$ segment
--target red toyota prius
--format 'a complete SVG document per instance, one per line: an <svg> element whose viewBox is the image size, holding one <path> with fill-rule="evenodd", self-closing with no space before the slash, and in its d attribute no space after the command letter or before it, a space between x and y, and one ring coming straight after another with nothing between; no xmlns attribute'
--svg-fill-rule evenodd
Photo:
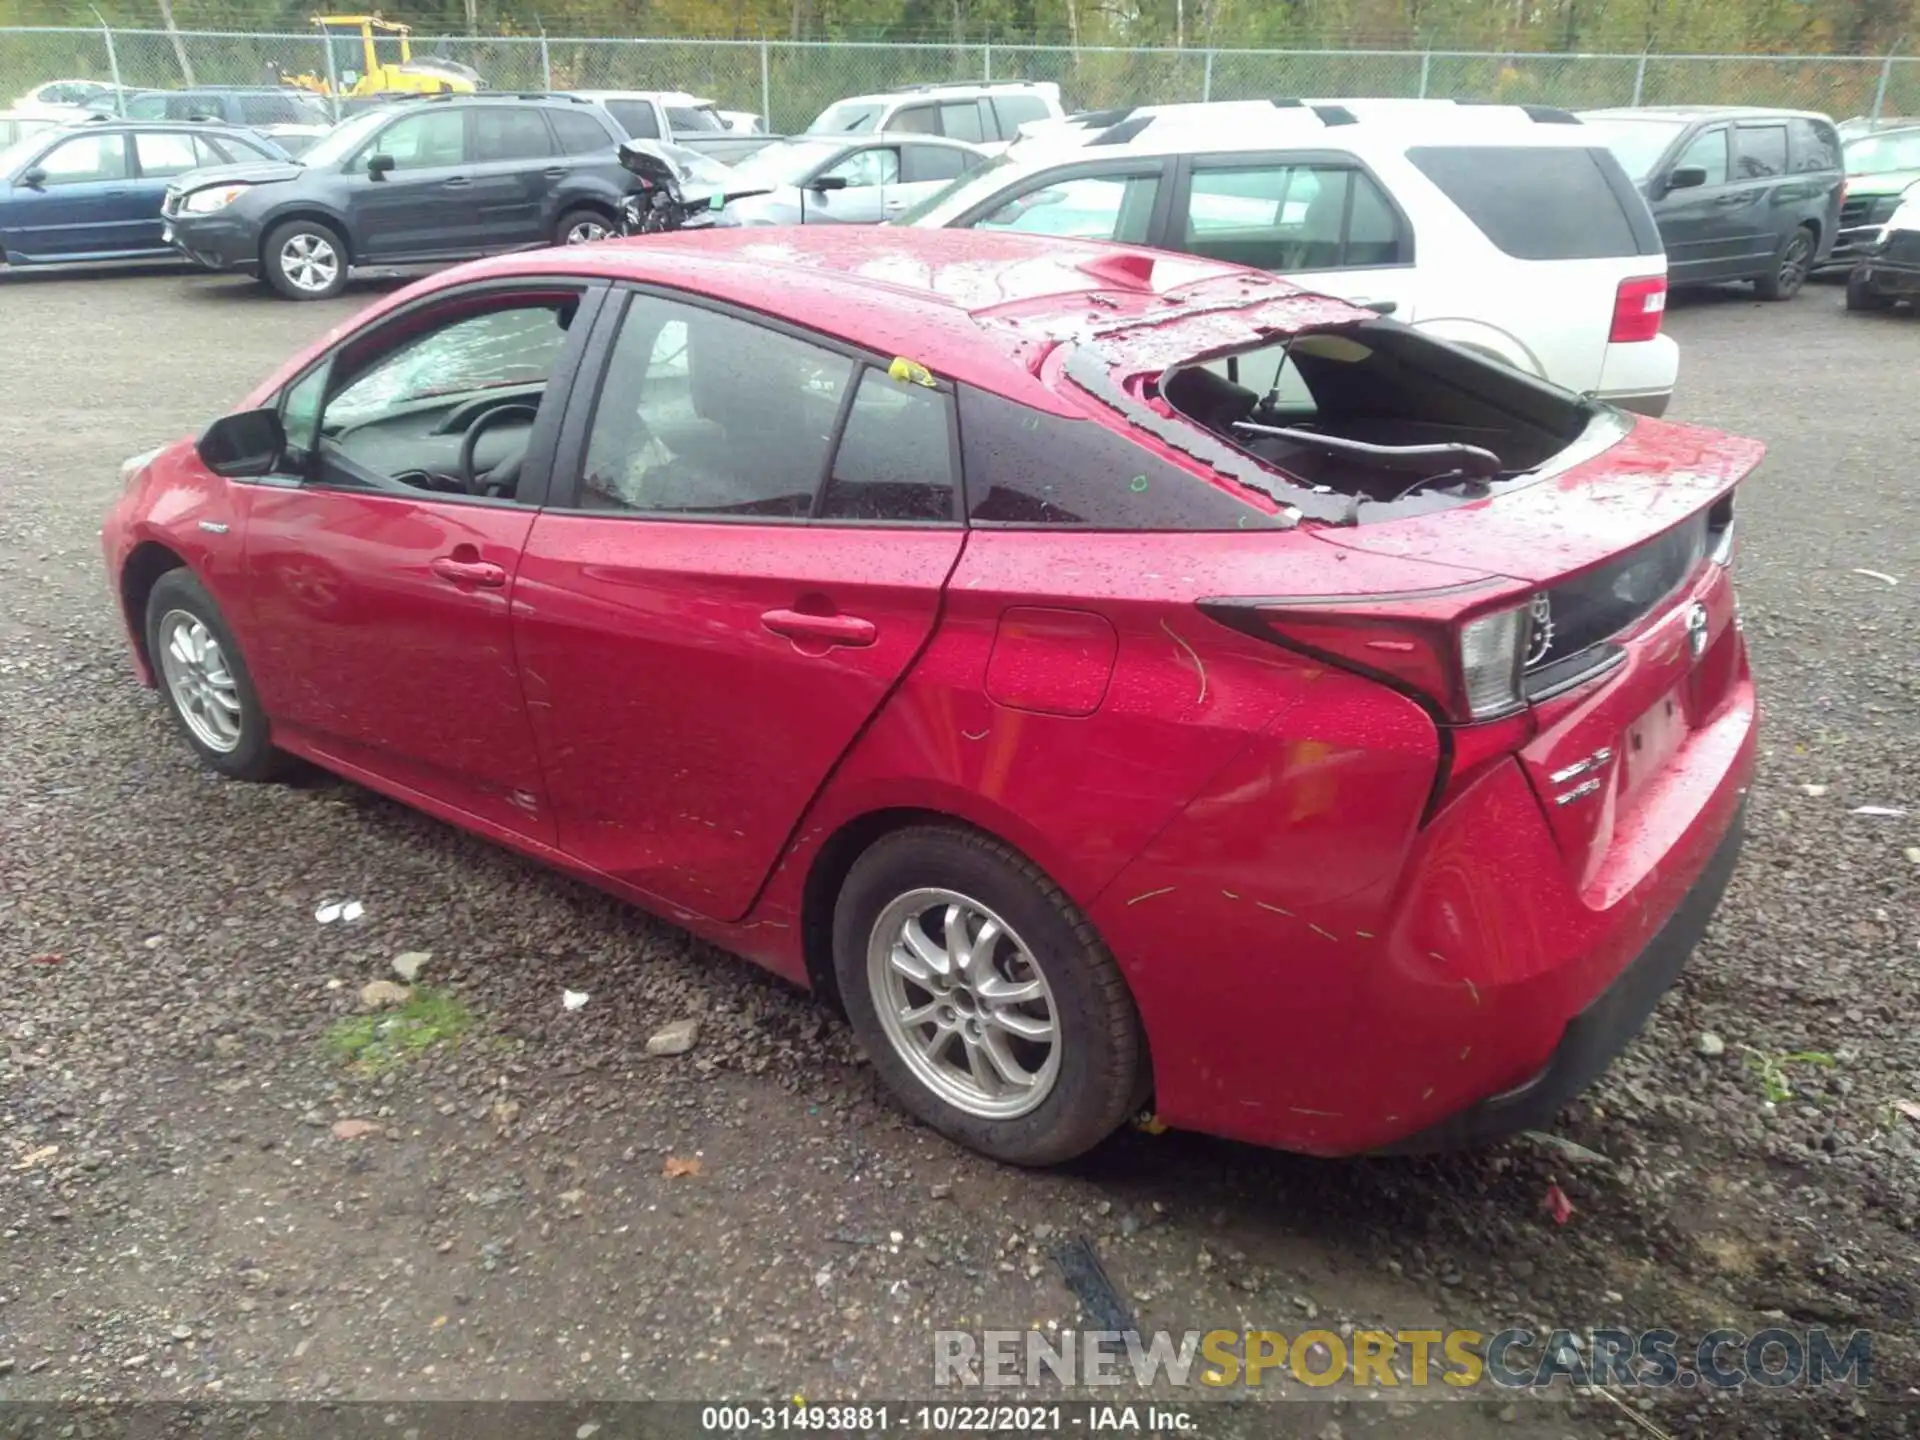
<svg viewBox="0 0 1920 1440"><path fill-rule="evenodd" d="M1735 489L1762 458L1755 441L1617 412L1267 275L1189 257L1020 235L842 228L717 231L515 255L452 270L388 297L302 354L199 436L132 463L103 539L141 677L163 693L192 749L225 776L262 780L297 756L572 872L837 1000L900 1102L952 1138L1014 1163L1046 1164L1083 1152L1148 1104L1168 1124L1324 1155L1449 1147L1544 1123L1633 1036L1704 930L1735 864L1758 715L1730 574Z"/></svg>

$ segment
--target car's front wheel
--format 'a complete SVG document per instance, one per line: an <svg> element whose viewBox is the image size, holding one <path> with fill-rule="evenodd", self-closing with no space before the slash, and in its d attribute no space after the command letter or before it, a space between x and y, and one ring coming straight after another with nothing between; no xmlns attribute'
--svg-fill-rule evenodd
<svg viewBox="0 0 1920 1440"><path fill-rule="evenodd" d="M1803 287L1811 271L1817 248L1817 236L1810 226L1800 226L1789 236L1776 257L1773 271L1755 280L1755 292L1758 298L1769 301L1781 301L1793 299Z"/></svg>
<svg viewBox="0 0 1920 1440"><path fill-rule="evenodd" d="M319 300L334 297L346 286L349 269L345 244L334 229L316 220L294 220L278 226L269 234L262 249L262 275L278 294L295 300Z"/></svg>
<svg viewBox="0 0 1920 1440"><path fill-rule="evenodd" d="M921 826L894 832L877 841L852 867L837 902L833 930L836 975L851 1024L883 1080L908 1109L950 1138L1000 1160L1023 1165L1055 1164L1085 1152L1115 1130L1145 1098L1148 1063L1139 1017L1119 969L1082 914L1037 866L988 836L956 828Z"/></svg>
<svg viewBox="0 0 1920 1440"><path fill-rule="evenodd" d="M160 688L177 724L194 750L209 767L235 780L267 780L281 772L287 758L270 743L268 723L238 648L216 604L195 576L187 569L174 569L161 576L149 594L145 616L148 651Z"/></svg>
<svg viewBox="0 0 1920 1440"><path fill-rule="evenodd" d="M557 242L567 246L591 243L609 238L617 233L614 222L606 215L592 209L577 208L563 214L556 227Z"/></svg>

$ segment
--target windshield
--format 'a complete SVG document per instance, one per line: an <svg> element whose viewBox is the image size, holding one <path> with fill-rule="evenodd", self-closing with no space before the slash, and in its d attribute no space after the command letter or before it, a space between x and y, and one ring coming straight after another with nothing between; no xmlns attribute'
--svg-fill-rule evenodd
<svg viewBox="0 0 1920 1440"><path fill-rule="evenodd" d="M884 110L883 103L867 101L841 101L829 106L806 128L808 134L848 134L869 133L874 131Z"/></svg>
<svg viewBox="0 0 1920 1440"><path fill-rule="evenodd" d="M1920 128L1871 135L1851 141L1845 147L1845 170L1848 175L1869 175L1920 169Z"/></svg>
<svg viewBox="0 0 1920 1440"><path fill-rule="evenodd" d="M739 161L733 168L734 177L759 185L776 186L798 184L820 166L834 158L843 149L840 141L798 140L770 145Z"/></svg>
<svg viewBox="0 0 1920 1440"><path fill-rule="evenodd" d="M388 119L388 110L376 109L363 112L344 121L318 140L303 156L305 163L314 167L326 167L341 164L357 151L360 145Z"/></svg>
<svg viewBox="0 0 1920 1440"><path fill-rule="evenodd" d="M1644 180L1672 142L1685 127L1681 122L1634 119L1601 118L1582 120L1585 127L1595 132L1597 137L1615 156L1630 177L1637 181Z"/></svg>
<svg viewBox="0 0 1920 1440"><path fill-rule="evenodd" d="M949 182L927 198L884 223L910 227L935 212L964 210L973 203L989 199L1005 183L1006 177L997 173L1015 163L1005 152Z"/></svg>

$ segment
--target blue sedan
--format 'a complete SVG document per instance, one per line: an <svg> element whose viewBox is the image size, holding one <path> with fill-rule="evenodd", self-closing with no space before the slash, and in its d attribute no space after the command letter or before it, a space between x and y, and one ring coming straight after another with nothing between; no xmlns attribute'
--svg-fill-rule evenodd
<svg viewBox="0 0 1920 1440"><path fill-rule="evenodd" d="M161 206L169 181L189 171L210 166L288 158L274 142L249 130L200 122L131 123L95 120L30 134L0 152L0 260L19 265L175 257L175 251L162 240Z"/></svg>

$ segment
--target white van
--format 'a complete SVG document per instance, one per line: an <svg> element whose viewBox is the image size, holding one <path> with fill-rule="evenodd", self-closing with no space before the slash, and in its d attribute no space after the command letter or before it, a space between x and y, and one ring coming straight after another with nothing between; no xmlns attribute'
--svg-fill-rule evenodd
<svg viewBox="0 0 1920 1440"><path fill-rule="evenodd" d="M1666 258L1646 201L1607 149L1564 110L1451 102L1354 100L1236 102L1128 108L1033 124L1011 149L892 223L928 227L973 227L1146 244L1275 271L1307 288L1353 301L1560 385L1651 416L1665 412L1677 376L1678 346L1660 331L1666 299Z"/></svg>

